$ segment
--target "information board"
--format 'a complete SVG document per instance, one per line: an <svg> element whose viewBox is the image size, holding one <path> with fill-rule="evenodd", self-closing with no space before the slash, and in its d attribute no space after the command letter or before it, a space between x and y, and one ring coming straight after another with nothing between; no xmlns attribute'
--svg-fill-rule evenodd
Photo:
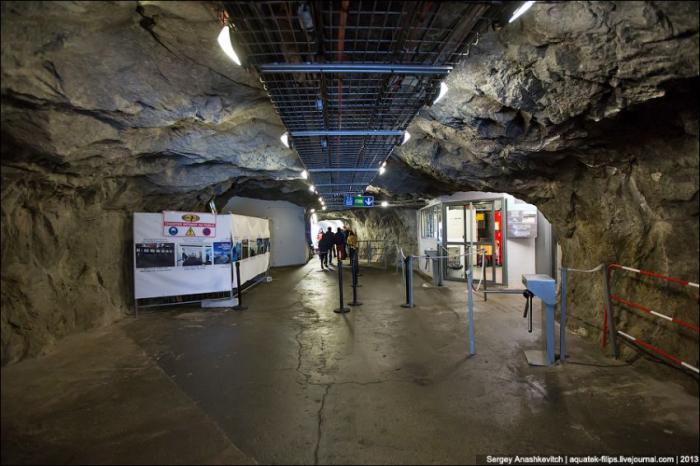
<svg viewBox="0 0 700 466"><path fill-rule="evenodd" d="M165 213L134 213L133 233L134 243L134 290L136 299L177 296L230 291L231 277L232 215L195 214L212 226L197 226L201 229L210 228L209 234L204 236L184 236L167 231L165 225L166 218L170 219L192 214L181 212L166 216Z"/></svg>
<svg viewBox="0 0 700 466"><path fill-rule="evenodd" d="M180 212L176 211L163 211L163 236L168 237L216 237L216 214L208 213Z"/></svg>
<svg viewBox="0 0 700 466"><path fill-rule="evenodd" d="M507 220L507 228L508 238L512 239L523 238L537 238L537 211L509 210Z"/></svg>

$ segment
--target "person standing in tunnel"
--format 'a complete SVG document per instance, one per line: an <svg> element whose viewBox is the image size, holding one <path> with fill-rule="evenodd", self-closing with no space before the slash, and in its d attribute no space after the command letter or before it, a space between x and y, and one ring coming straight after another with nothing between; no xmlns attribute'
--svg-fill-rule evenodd
<svg viewBox="0 0 700 466"><path fill-rule="evenodd" d="M327 255L328 259L326 265L333 266L332 260L335 255L335 235L332 230L332 227L329 226L324 236L326 236L328 243L327 242L328 249L328 253Z"/></svg>
<svg viewBox="0 0 700 466"><path fill-rule="evenodd" d="M329 247L331 247L327 233L323 233L320 238L318 242L319 256L320 261L322 270L328 267L328 259Z"/></svg>
<svg viewBox="0 0 700 466"><path fill-rule="evenodd" d="M337 251L337 255L338 261L345 260L347 256L345 248L346 246L346 238L344 233L340 227L338 227L335 236L335 243Z"/></svg>
<svg viewBox="0 0 700 466"><path fill-rule="evenodd" d="M346 243L351 263L357 258L357 250L358 242L357 237L353 231L349 227L346 231Z"/></svg>

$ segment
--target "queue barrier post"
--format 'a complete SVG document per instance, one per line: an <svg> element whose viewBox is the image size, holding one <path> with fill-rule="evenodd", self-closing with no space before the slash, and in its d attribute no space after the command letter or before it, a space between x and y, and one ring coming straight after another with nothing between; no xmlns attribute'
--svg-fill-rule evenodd
<svg viewBox="0 0 700 466"><path fill-rule="evenodd" d="M238 304L231 309L238 310L245 310L249 308L243 305L242 298L243 293L242 290L242 286L240 270L240 262L236 260L235 264L236 278L237 290L237 294Z"/></svg>
<svg viewBox="0 0 700 466"><path fill-rule="evenodd" d="M349 308L344 306L343 287L343 264L342 260L337 260L338 266L338 275L339 297L339 307L334 310L333 312L342 314L350 312Z"/></svg>
<svg viewBox="0 0 700 466"><path fill-rule="evenodd" d="M402 307L407 308L414 308L413 295L413 257L410 255L405 258L405 273L406 295L406 303L401 305Z"/></svg>

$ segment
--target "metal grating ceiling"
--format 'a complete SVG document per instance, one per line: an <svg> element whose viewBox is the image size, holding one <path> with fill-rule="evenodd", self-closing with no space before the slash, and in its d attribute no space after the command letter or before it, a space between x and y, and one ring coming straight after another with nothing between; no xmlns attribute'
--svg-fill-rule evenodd
<svg viewBox="0 0 700 466"><path fill-rule="evenodd" d="M440 82L459 60L477 32L502 13L501 2L344 1L270 1L224 2L225 15L231 27L232 42L244 66L255 68L275 108L288 131L290 144L297 152L319 194L331 210L342 208L345 193L362 194L378 173L378 169L403 138L403 133L421 107L432 102L437 94Z"/></svg>

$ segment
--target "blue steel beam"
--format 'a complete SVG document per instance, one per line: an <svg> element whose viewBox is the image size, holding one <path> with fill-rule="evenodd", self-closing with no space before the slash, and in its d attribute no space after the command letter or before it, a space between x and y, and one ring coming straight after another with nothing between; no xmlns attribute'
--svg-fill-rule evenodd
<svg viewBox="0 0 700 466"><path fill-rule="evenodd" d="M345 63L329 63L325 64L311 63L294 64L286 63L272 63L260 65L259 68L262 73L365 73L388 74L432 75L440 75L447 74L454 68L451 66L416 65L406 64Z"/></svg>
<svg viewBox="0 0 700 466"><path fill-rule="evenodd" d="M320 168L316 169L308 169L307 171L310 173L337 172L375 172L379 171L379 168Z"/></svg>
<svg viewBox="0 0 700 466"><path fill-rule="evenodd" d="M291 131L289 134L293 137L311 137L334 136L402 136L405 132L402 130L312 130L310 131Z"/></svg>

